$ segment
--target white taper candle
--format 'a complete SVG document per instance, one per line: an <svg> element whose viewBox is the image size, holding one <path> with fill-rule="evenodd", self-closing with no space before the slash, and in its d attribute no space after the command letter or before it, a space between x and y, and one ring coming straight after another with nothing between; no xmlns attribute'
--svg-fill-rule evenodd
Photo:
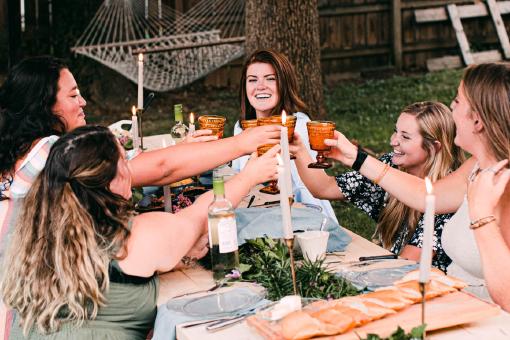
<svg viewBox="0 0 510 340"><path fill-rule="evenodd" d="M143 53L139 53L138 56L138 102L137 100L138 109L142 109L144 108L143 89L143 78L144 60Z"/></svg>
<svg viewBox="0 0 510 340"><path fill-rule="evenodd" d="M432 259L432 253L434 225L435 209L435 197L433 194L433 188L432 183L428 177L425 180L426 185L427 193L425 200L424 228L419 270L419 282L425 283L429 281Z"/></svg>

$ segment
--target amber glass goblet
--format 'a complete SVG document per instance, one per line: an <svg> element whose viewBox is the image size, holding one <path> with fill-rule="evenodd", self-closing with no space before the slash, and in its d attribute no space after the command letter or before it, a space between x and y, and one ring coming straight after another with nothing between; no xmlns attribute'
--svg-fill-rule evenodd
<svg viewBox="0 0 510 340"><path fill-rule="evenodd" d="M281 116L270 116L266 117L258 118L257 126L270 125L281 125ZM268 185L259 190L260 192L268 194L278 194L279 192L276 180L271 180ZM257 147L257 152L259 157L265 153L270 149L277 144L264 144Z"/></svg>
<svg viewBox="0 0 510 340"><path fill-rule="evenodd" d="M241 120L240 123L242 130L244 130L258 126L258 120L256 119L252 119L248 120Z"/></svg>
<svg viewBox="0 0 510 340"><path fill-rule="evenodd" d="M331 167L331 164L327 162L323 152L331 150L330 146L326 145L324 142L325 139L331 139L334 137L334 133L336 126L335 122L325 121L312 121L307 123L307 127L310 145L311 149L317 151L317 155L316 158L317 162L309 164L308 167L311 168L326 169Z"/></svg>
<svg viewBox="0 0 510 340"><path fill-rule="evenodd" d="M203 115L198 118L199 129L208 129L212 131L212 135L214 135L218 136L218 139L222 138L223 136L226 119L225 117L216 115Z"/></svg>
<svg viewBox="0 0 510 340"><path fill-rule="evenodd" d="M287 127L288 136L288 140L289 144L293 142L293 137L297 119L295 116L287 116L286 119L286 121L284 125ZM290 159L295 159L295 156L292 154L290 154Z"/></svg>

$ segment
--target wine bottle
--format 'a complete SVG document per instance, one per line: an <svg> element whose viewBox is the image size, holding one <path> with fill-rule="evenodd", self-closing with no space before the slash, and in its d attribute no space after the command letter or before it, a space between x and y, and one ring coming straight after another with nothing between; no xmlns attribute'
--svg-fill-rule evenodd
<svg viewBox="0 0 510 340"><path fill-rule="evenodd" d="M213 275L214 281L221 281L228 275L235 275L234 271L238 272L239 266L239 262L236 221L233 207L229 200L225 198L224 189L224 182L223 177L213 173L213 186L214 198L208 209L209 242Z"/></svg>
<svg viewBox="0 0 510 340"><path fill-rule="evenodd" d="M175 104L174 107L174 114L176 123L175 124L172 128L171 130L171 134L172 138L177 139L181 139L185 138L187 134L188 128L183 122L182 104Z"/></svg>

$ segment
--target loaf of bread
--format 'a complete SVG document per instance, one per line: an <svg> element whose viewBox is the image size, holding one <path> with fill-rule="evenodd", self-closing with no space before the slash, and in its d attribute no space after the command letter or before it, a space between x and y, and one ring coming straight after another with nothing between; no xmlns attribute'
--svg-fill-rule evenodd
<svg viewBox="0 0 510 340"><path fill-rule="evenodd" d="M392 286L379 289L373 292L329 301L317 301L302 310L291 313L279 321L283 337L288 340L305 339L317 336L327 336L345 333L354 327L358 327L396 312L422 300L418 281L414 278L418 276L412 272ZM425 287L425 298L430 299L454 292L461 288L465 287L465 283L455 278L450 278L440 272L435 272Z"/></svg>

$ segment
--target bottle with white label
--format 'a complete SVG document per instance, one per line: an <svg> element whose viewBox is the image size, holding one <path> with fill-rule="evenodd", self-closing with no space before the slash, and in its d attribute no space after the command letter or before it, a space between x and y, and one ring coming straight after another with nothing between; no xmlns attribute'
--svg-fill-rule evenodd
<svg viewBox="0 0 510 340"><path fill-rule="evenodd" d="M209 205L208 216L209 239L213 276L215 281L222 281L226 276L239 269L239 262L236 221L234 210L229 200L225 198L224 189L224 184L223 177L213 174L213 183L214 201Z"/></svg>
<svg viewBox="0 0 510 340"><path fill-rule="evenodd" d="M173 139L178 141L184 139L186 136L188 132L188 127L184 124L183 123L183 119L182 104L175 104L174 106L175 124L171 129L171 135Z"/></svg>

